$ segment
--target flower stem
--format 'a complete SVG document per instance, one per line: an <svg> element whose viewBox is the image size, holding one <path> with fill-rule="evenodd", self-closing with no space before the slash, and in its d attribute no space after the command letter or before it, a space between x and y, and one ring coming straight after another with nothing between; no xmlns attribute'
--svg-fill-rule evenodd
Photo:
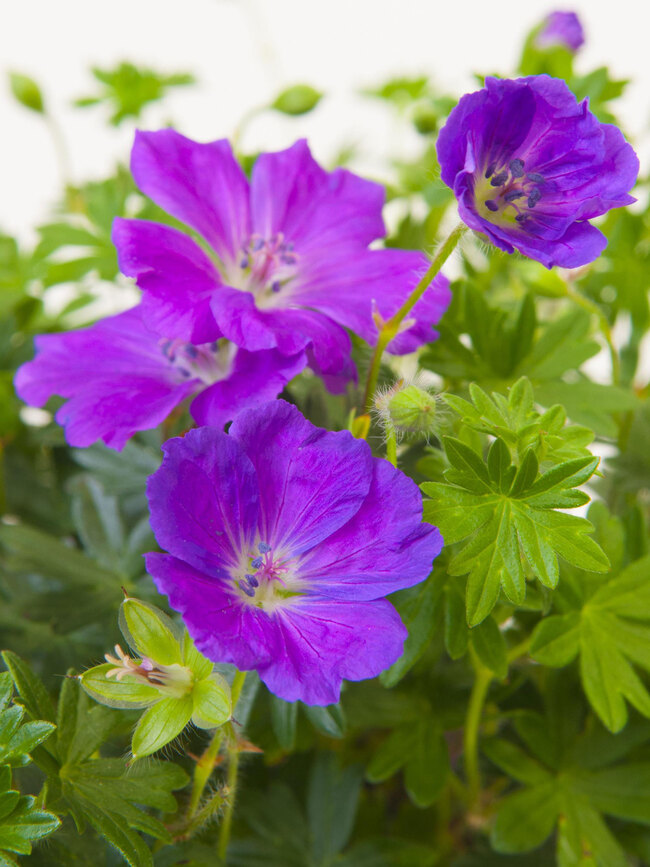
<svg viewBox="0 0 650 867"><path fill-rule="evenodd" d="M386 459L395 467L397 467L397 452L396 433L393 425L388 419L385 423L386 449Z"/></svg>
<svg viewBox="0 0 650 867"><path fill-rule="evenodd" d="M201 799L209 778L214 768L216 759L220 748L223 736L223 728L218 728L215 732L207 748L197 762L195 767L191 794L188 809L188 813L187 817L188 823L193 819L198 809Z"/></svg>
<svg viewBox="0 0 650 867"><path fill-rule="evenodd" d="M404 303L395 314L383 324L380 330L368 372L364 396L364 406L367 412L371 408L378 377L380 365L384 350L393 338L398 334L400 325L423 295L450 255L466 230L464 223L459 223L441 245L432 260L426 272Z"/></svg>
<svg viewBox="0 0 650 867"><path fill-rule="evenodd" d="M474 651L470 650L475 672L475 678L466 717L464 732L464 761L470 807L476 804L480 796L481 786L479 767L479 752L478 747L480 726L483 708L493 676L492 672L479 661Z"/></svg>
<svg viewBox="0 0 650 867"><path fill-rule="evenodd" d="M596 303L584 295L569 282L567 282L567 295L577 304L590 313L598 318L600 330L606 341L611 359L612 373L612 381L614 385L620 384L620 360L618 352L614 342L610 325L604 313Z"/></svg>
<svg viewBox="0 0 650 867"><path fill-rule="evenodd" d="M188 824L195 817L207 783L215 766L215 762L223 739L224 727L219 727L215 732L208 746L197 762L195 769L187 816ZM246 674L245 672L236 672L231 690L233 713L241 692Z"/></svg>
<svg viewBox="0 0 650 867"><path fill-rule="evenodd" d="M228 749L228 763L227 786L228 797L220 827L217 851L219 859L224 863L229 842L237 790L240 752L236 737L231 727ZM235 676L232 687L232 704L234 713L247 673L238 671Z"/></svg>

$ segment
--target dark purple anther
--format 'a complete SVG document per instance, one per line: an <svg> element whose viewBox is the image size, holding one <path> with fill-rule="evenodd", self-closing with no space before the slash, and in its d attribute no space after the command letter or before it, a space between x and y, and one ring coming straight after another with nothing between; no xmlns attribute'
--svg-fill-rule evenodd
<svg viewBox="0 0 650 867"><path fill-rule="evenodd" d="M495 163L491 163L486 170L485 174L485 178L490 178L493 174L496 168L496 164Z"/></svg>
<svg viewBox="0 0 650 867"><path fill-rule="evenodd" d="M513 178L519 178L523 177L524 173L524 161L518 158L514 158L509 164L510 171Z"/></svg>
<svg viewBox="0 0 650 867"><path fill-rule="evenodd" d="M258 580L254 575L250 574L246 574L245 576L250 587L251 587L255 588L259 586L259 582Z"/></svg>
<svg viewBox="0 0 650 867"><path fill-rule="evenodd" d="M516 214L518 215L514 218L518 223L522 223L526 221L528 219L528 215L526 214Z"/></svg>
<svg viewBox="0 0 650 867"><path fill-rule="evenodd" d="M517 190L512 190L503 196L504 200L509 203L521 198L526 194L521 191Z"/></svg>
<svg viewBox="0 0 650 867"><path fill-rule="evenodd" d="M241 261L239 266L243 269L245 269L249 267L249 258L248 256L244 256Z"/></svg>
<svg viewBox="0 0 650 867"><path fill-rule="evenodd" d="M240 582L239 586L242 591L248 596L252 598L255 596L255 589L244 582Z"/></svg>
<svg viewBox="0 0 650 867"><path fill-rule="evenodd" d="M528 198L527 202L528 208L534 208L539 201L542 197L541 191L537 188L534 188L531 192Z"/></svg>
<svg viewBox="0 0 650 867"><path fill-rule="evenodd" d="M527 174L527 178L535 183L545 183L545 178L541 173L532 172Z"/></svg>
<svg viewBox="0 0 650 867"><path fill-rule="evenodd" d="M262 238L258 238L253 241L253 242L251 246L253 252L257 252L263 248L265 242Z"/></svg>
<svg viewBox="0 0 650 867"><path fill-rule="evenodd" d="M281 287L281 285L280 281L276 280L272 282L271 287L272 292L276 293L280 291Z"/></svg>
<svg viewBox="0 0 650 867"><path fill-rule="evenodd" d="M270 552L271 551L271 547L268 543L264 542L260 542L258 545L258 549L262 555Z"/></svg>
<svg viewBox="0 0 650 867"><path fill-rule="evenodd" d="M486 206L490 211L495 212L498 210L498 204L492 200L486 200L485 203Z"/></svg>
<svg viewBox="0 0 650 867"><path fill-rule="evenodd" d="M493 176L490 182L492 186L497 187L501 186L507 182L508 176L508 172L504 170Z"/></svg>
<svg viewBox="0 0 650 867"><path fill-rule="evenodd" d="M194 359L198 357L198 351L196 347L192 344L186 344L184 348L185 349L185 353L189 358Z"/></svg>
<svg viewBox="0 0 650 867"><path fill-rule="evenodd" d="M263 565L263 559L261 556L252 559L251 564L253 568L258 569Z"/></svg>

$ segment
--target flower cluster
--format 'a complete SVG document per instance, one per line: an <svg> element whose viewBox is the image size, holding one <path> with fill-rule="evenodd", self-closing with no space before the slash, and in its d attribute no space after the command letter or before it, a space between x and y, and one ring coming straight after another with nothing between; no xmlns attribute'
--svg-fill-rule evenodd
<svg viewBox="0 0 650 867"><path fill-rule="evenodd" d="M285 700L327 705L338 700L342 681L373 677L400 658L407 631L386 595L425 580L444 543L436 527L422 522L422 498L416 485L389 462L374 457L367 443L346 431L332 432L313 427L294 405L275 399L289 381L308 366L336 393L355 377L349 330L377 347L375 379L385 341L389 352L408 353L435 338L433 327L450 301L448 281L439 274L425 287L438 264L417 252L369 247L384 234L381 187L340 168L329 174L314 161L305 142L258 157L249 182L225 140L200 145L170 130L137 134L131 167L139 189L190 231L141 220L116 219L113 236L122 273L135 279L143 294L139 306L80 331L38 337L36 358L18 371L15 387L27 402L41 406L54 393L66 399L57 416L71 444L84 447L99 439L118 449L136 432L159 425L177 405L192 397L191 414L201 427L165 444L163 463L147 484L152 528L164 553L147 554L147 567L158 588L181 615L198 650L209 660L257 670L270 690ZM443 179L456 193L462 221L507 252L519 251L547 265L574 267L596 259L607 242L589 220L627 203L638 172L637 156L616 127L599 122L561 81L544 75L510 81L488 78L484 89L464 97L452 112L437 141ZM149 706L134 742L142 756L159 747L161 737L150 735L172 700L184 704L170 730L180 731L191 717L200 725L228 718L230 699L207 663L171 637L152 652L132 642L141 655L136 661L121 652L87 676L83 686L105 700ZM392 389L376 402L391 430L429 433L436 422L435 400L428 392L411 385ZM378 327L394 315L395 326L379 340Z"/></svg>
<svg viewBox="0 0 650 867"><path fill-rule="evenodd" d="M99 439L119 450L135 432L157 426L179 404L192 396L191 414L197 423L222 426L241 410L273 398L308 364L337 393L355 376L347 328L371 343L378 337L373 311L386 319L400 306L426 269L427 259L422 253L394 249L370 250L368 244L386 233L382 218L383 188L340 168L328 174L314 160L304 140L283 152L262 154L255 163L250 184L225 140L201 145L170 129L137 134L132 156L132 171L139 188L163 209L197 233L195 237L168 226L141 220L116 219L113 234L122 273L134 278L144 294L139 306L80 331L37 337L35 360L21 367L16 378L16 390L26 402L40 407L55 393L67 399L57 415L71 445L86 446ZM410 352L435 338L433 328L450 301L448 281L440 275L387 350L398 354Z"/></svg>

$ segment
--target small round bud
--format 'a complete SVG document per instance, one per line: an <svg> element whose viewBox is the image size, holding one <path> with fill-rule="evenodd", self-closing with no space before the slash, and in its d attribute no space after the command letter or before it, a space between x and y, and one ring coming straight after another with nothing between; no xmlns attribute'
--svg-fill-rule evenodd
<svg viewBox="0 0 650 867"><path fill-rule="evenodd" d="M435 420L436 410L436 403L433 395L414 385L408 385L396 392L388 401L387 409L389 417L397 431L417 433L431 431Z"/></svg>

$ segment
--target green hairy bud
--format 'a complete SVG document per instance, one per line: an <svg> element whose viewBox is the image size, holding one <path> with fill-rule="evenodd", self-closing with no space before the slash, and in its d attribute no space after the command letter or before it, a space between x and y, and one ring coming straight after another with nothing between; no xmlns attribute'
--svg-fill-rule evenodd
<svg viewBox="0 0 650 867"><path fill-rule="evenodd" d="M398 436L408 434L428 434L435 431L437 420L436 396L420 386L413 384L406 384L401 380L387 392L376 399L376 407L386 426L392 426Z"/></svg>

